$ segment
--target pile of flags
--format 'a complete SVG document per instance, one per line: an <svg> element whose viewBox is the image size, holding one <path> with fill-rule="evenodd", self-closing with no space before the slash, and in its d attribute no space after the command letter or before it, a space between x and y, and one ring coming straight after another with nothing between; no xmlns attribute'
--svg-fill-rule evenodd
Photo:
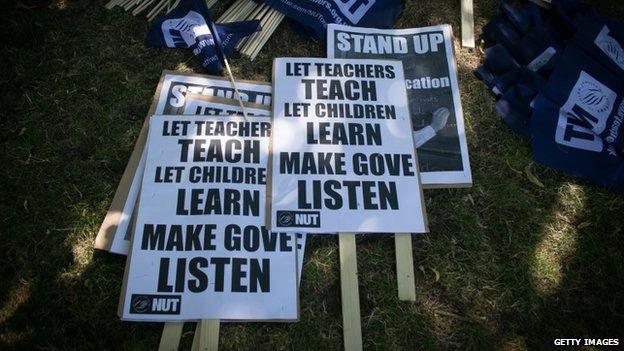
<svg viewBox="0 0 624 351"><path fill-rule="evenodd" d="M403 10L403 4L401 0L321 0L307 0L303 1L283 0L260 0L264 3L288 17L300 25L299 31L319 40L324 40L326 36L327 24L333 23L361 27L391 29Z"/></svg>
<svg viewBox="0 0 624 351"><path fill-rule="evenodd" d="M191 50L203 68L208 72L214 74L222 71L226 58L232 55L238 42L245 37L259 30L261 21L255 20L217 24L213 22L211 14L204 0L183 0L168 13L157 18L151 26L146 39L146 45L152 47L159 47L182 48Z"/></svg>
<svg viewBox="0 0 624 351"><path fill-rule="evenodd" d="M495 110L508 127L531 143L534 158L537 162L620 192L624 189L624 22L601 14L591 7L573 0L552 0L552 9L543 9L531 3L523 7L514 7L504 2L501 6L501 14L490 22L483 30L488 46L485 60L474 73L487 84L497 99Z"/></svg>

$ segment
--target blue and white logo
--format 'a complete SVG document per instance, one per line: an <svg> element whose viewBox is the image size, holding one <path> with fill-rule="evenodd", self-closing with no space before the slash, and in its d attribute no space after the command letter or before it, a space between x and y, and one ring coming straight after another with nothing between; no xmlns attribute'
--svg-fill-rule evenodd
<svg viewBox="0 0 624 351"><path fill-rule="evenodd" d="M581 71L579 77L562 109L578 119L586 122L590 125L593 132L598 135L604 131L606 127L608 119L613 109L617 94L608 87L584 71Z"/></svg>
<svg viewBox="0 0 624 351"><path fill-rule="evenodd" d="M202 15L194 11L190 11L182 18L170 19L163 21L161 26L164 39L168 47L179 47L188 48L195 44L198 37L204 35L211 35L210 31Z"/></svg>
<svg viewBox="0 0 624 351"><path fill-rule="evenodd" d="M609 35L609 30L607 26L603 26L602 30L600 32L597 36L594 42L605 54L623 70L624 70L624 50L618 41Z"/></svg>
<svg viewBox="0 0 624 351"><path fill-rule="evenodd" d="M376 0L334 0L337 6L344 16L350 21L356 25L374 4L375 4Z"/></svg>

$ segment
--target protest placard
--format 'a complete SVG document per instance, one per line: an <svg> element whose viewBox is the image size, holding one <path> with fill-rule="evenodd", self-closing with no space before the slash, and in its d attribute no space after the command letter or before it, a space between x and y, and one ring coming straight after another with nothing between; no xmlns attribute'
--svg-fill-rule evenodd
<svg viewBox="0 0 624 351"><path fill-rule="evenodd" d="M396 59L402 61L405 72L405 85L407 90L421 177L424 188L471 186L472 181L457 74L457 70L453 52L452 31L450 25L441 25L429 27L395 30L387 30L328 24L327 51L329 58L371 59Z"/></svg>
<svg viewBox="0 0 624 351"><path fill-rule="evenodd" d="M237 100L211 96L207 95L189 93L185 95L187 100L183 114L188 115L212 115L219 116L234 115L243 116L243 112ZM270 105L264 105L245 102L244 104L246 112L248 116L269 116L271 112Z"/></svg>
<svg viewBox="0 0 624 351"><path fill-rule="evenodd" d="M271 129L270 118L257 116L248 122L243 117L154 115L150 122L144 173L131 249L128 259L120 304L120 313L123 320L167 321L185 321L203 319L257 320L297 320L298 314L296 234L271 232L263 226L265 215L265 189Z"/></svg>
<svg viewBox="0 0 624 351"><path fill-rule="evenodd" d="M270 183L270 227L276 230L301 230L314 233L343 232L407 233L427 231L422 195L401 61L298 58L279 58L274 60L273 75L274 88L272 156L272 173Z"/></svg>
<svg viewBox="0 0 624 351"><path fill-rule="evenodd" d="M127 254L130 235L129 229L138 196L144 165L144 157L143 153L148 131L148 118L154 114L184 114L189 99L185 98L187 94L195 94L228 98L233 98L235 92L230 82L223 77L189 74L164 70L162 74L146 119L140 132L136 143L107 213L98 232L95 242L95 248L119 254ZM267 83L242 80L237 83L242 99L255 104L270 106L272 87Z"/></svg>

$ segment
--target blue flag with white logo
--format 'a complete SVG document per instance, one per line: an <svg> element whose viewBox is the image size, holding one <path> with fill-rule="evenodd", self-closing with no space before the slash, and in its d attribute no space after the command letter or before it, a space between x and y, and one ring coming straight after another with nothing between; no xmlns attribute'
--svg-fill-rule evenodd
<svg viewBox="0 0 624 351"><path fill-rule="evenodd" d="M605 187L610 187L619 191L624 191L624 160L612 145L607 144L599 137L593 133L590 125L572 115L544 96L540 95L534 100L533 111L530 122L531 132L531 142L535 161L558 170L563 171Z"/></svg>
<svg viewBox="0 0 624 351"><path fill-rule="evenodd" d="M259 30L259 20L216 24L212 21L210 12L203 0L182 0L177 7L168 13L156 19L149 30L146 41L146 45L152 47L165 47L190 49L204 69L210 73L219 73L223 68L222 64L224 57L232 54L238 42L243 38Z"/></svg>
<svg viewBox="0 0 624 351"><path fill-rule="evenodd" d="M327 24L332 23L361 27L378 28L391 28L404 9L401 0L278 0L261 0L266 4L310 30L317 39L325 39Z"/></svg>
<svg viewBox="0 0 624 351"><path fill-rule="evenodd" d="M624 24L613 21L598 14L593 13L576 20L577 26L583 29L577 31L571 41L578 47L603 66L624 79Z"/></svg>
<svg viewBox="0 0 624 351"><path fill-rule="evenodd" d="M541 92L573 117L588 124L593 132L609 144L613 145L618 150L624 150L624 81L585 54L573 44L569 43L550 78Z"/></svg>

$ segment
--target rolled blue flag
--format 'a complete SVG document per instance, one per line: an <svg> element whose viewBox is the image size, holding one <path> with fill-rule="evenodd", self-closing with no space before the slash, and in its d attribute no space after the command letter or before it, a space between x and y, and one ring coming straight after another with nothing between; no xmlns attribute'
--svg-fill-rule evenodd
<svg viewBox="0 0 624 351"><path fill-rule="evenodd" d="M543 95L538 95L534 101L534 107L530 122L531 134L531 142L534 160L549 167L571 174L604 187L612 188L620 192L624 191L624 160L612 145L607 144L599 137L592 132L590 125L570 114Z"/></svg>
<svg viewBox="0 0 624 351"><path fill-rule="evenodd" d="M554 11L554 16L552 16L558 20L559 25L566 28L567 31L573 33L577 30L576 19L587 14L591 12L591 6L577 1L578 0L553 0L552 3Z"/></svg>
<svg viewBox="0 0 624 351"><path fill-rule="evenodd" d="M475 70L475 75L482 80L489 88L494 88L497 78L498 77L520 67L520 65L506 49L500 44L498 44L485 49L485 61ZM495 92L495 94L500 95Z"/></svg>
<svg viewBox="0 0 624 351"><path fill-rule="evenodd" d="M493 90L502 91L499 101L495 105L495 110L504 123L512 130L522 137L528 139L530 135L529 123L532 110L531 104L533 100L543 88L546 83L538 74L524 66L515 69L502 76L497 77Z"/></svg>
<svg viewBox="0 0 624 351"><path fill-rule="evenodd" d="M540 11L537 5L530 3L522 7L516 7L504 1L501 4L501 12L520 33L526 34L533 28L539 25L542 25L542 20Z"/></svg>
<svg viewBox="0 0 624 351"><path fill-rule="evenodd" d="M212 19L204 0L182 0L175 8L165 15L158 17L151 26L146 39L146 45L152 47L165 47L190 49L196 57L203 68L210 73L219 73L223 68L223 59L234 52L235 47L240 40L258 30L260 26L259 20L219 24L215 24Z"/></svg>
<svg viewBox="0 0 624 351"><path fill-rule="evenodd" d="M541 91L544 86L546 81L537 74L525 66L522 66L495 78L492 90L498 95L502 95L512 87L518 84L521 84L537 92Z"/></svg>
<svg viewBox="0 0 624 351"><path fill-rule="evenodd" d="M595 14L577 19L576 23L578 27L583 29L577 31L575 35L571 40L574 44L603 66L624 79L624 25L598 14Z"/></svg>
<svg viewBox="0 0 624 351"><path fill-rule="evenodd" d="M532 28L523 36L518 46L518 50L522 57L520 61L526 64L529 69L535 72L539 72L546 77L551 73L555 66L558 58L558 54L562 47L553 39L544 26L540 25Z"/></svg>
<svg viewBox="0 0 624 351"><path fill-rule="evenodd" d="M266 4L310 30L316 39L326 39L326 24L333 23L361 27L391 29L403 10L402 0L296 0L261 0Z"/></svg>
<svg viewBox="0 0 624 351"><path fill-rule="evenodd" d="M483 32L486 39L489 44L500 44L519 62L522 56L518 48L518 44L521 40L523 34L517 30L507 18L503 16L497 16L484 27ZM519 63L524 64L524 61Z"/></svg>
<svg viewBox="0 0 624 351"><path fill-rule="evenodd" d="M495 110L504 123L513 131L523 138L529 141L530 135L530 119L532 112L531 103L540 91L526 85L520 83L513 86L505 92L495 105Z"/></svg>
<svg viewBox="0 0 624 351"><path fill-rule="evenodd" d="M544 87L542 93L574 118L587 123L592 131L606 142L620 151L624 149L624 81L616 75L588 56L570 42L562 54L561 58L558 62L557 67Z"/></svg>

